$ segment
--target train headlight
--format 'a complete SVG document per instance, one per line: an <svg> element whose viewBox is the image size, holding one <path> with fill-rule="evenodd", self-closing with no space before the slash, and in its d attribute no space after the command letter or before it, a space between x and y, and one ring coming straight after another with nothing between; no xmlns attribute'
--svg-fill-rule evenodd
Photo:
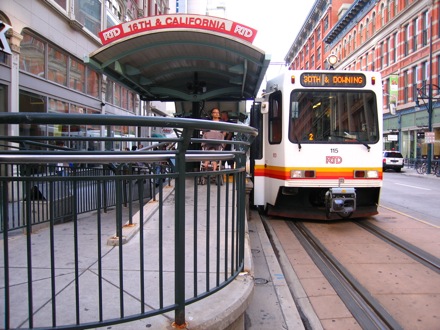
<svg viewBox="0 0 440 330"><path fill-rule="evenodd" d="M368 171L367 172L367 176L365 177L370 178L379 178L379 174L377 170L370 170Z"/></svg>
<svg viewBox="0 0 440 330"><path fill-rule="evenodd" d="M316 176L316 171L314 170L291 170L290 177L290 178L294 179L295 178L315 178Z"/></svg>
<svg viewBox="0 0 440 330"><path fill-rule="evenodd" d="M374 170L355 170L354 173L354 178L365 178L369 179L378 178L379 176L379 175L378 171Z"/></svg>

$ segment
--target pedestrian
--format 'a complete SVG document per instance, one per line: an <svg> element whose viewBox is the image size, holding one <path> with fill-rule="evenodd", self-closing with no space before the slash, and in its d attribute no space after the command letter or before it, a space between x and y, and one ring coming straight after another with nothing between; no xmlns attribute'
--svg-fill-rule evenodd
<svg viewBox="0 0 440 330"><path fill-rule="evenodd" d="M204 131L203 137L206 138L211 138L214 136L216 136L224 138L226 132L222 132L214 130L210 130L205 132ZM214 121L220 122L221 120L220 110L217 108L213 108L210 113L211 117L211 120ZM222 146L218 144L208 144L202 143L202 148L205 150L217 150L221 149ZM213 172L214 171L216 171L218 166L216 161L211 161L208 160L204 161L204 166L205 170L207 170L209 165L209 163L211 163Z"/></svg>

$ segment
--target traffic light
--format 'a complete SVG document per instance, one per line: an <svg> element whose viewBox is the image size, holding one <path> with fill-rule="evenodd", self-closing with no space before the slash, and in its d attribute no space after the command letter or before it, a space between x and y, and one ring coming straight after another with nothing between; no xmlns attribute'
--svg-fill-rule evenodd
<svg viewBox="0 0 440 330"><path fill-rule="evenodd" d="M417 138L420 139L424 139L425 137L425 132L417 132Z"/></svg>

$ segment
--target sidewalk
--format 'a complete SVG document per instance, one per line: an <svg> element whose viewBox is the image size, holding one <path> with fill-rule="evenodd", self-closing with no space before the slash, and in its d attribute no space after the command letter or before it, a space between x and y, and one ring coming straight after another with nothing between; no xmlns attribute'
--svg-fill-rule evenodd
<svg viewBox="0 0 440 330"><path fill-rule="evenodd" d="M440 179L440 177L438 177L434 174L420 174L412 167L403 167L401 171L401 174L411 176L423 178L433 178Z"/></svg>
<svg viewBox="0 0 440 330"><path fill-rule="evenodd" d="M53 284L56 291L56 314L57 326L76 324L75 297L77 293L88 298L80 298L80 323L96 321L99 303L96 287L98 281L97 234L96 212L78 216L77 229L69 222L54 226L55 264L55 284L51 280L50 239L50 228L41 228L29 237L32 250L32 261L27 260L27 236L21 233L12 235L9 239L10 299L11 312L10 317L10 328L29 327L28 312L28 279L27 268L28 262L32 262L33 312L33 327L46 327L52 323L53 314L51 289ZM281 325L302 325L294 303L262 225L256 225L253 221L251 233L246 235L245 259L245 269L239 276L224 288L201 300L186 306L185 311L189 329L242 329L247 308L246 319L247 329L277 329ZM124 272L123 289L118 278L118 264L120 249L115 245L115 208L101 215L103 297L104 301L103 319L120 318L120 294L122 289L125 315L139 314L139 226L128 226L123 228L124 246L123 268ZM171 325L174 318L174 311L140 320L111 326L112 329L174 329ZM174 252L167 249L175 246L172 244L165 244L163 253L166 259L164 266L164 305L172 303L174 296L174 286L172 270ZM165 241L173 238L171 227L174 219L174 187L164 186L164 216L163 233ZM154 241L159 239L153 235L158 232L157 210L159 202L151 201L144 206L145 227L143 231L145 240ZM158 306L156 299L158 266L156 262L145 269L145 278L154 295L147 297L146 306ZM260 272L265 267L269 267L268 282L263 291L258 281L262 276ZM261 244L264 255L252 256L249 236L252 236L252 245ZM79 246L78 271L74 266L75 257L73 252L75 243ZM265 317L261 312L262 306L271 317L262 322ZM149 251L146 258L154 261L156 257ZM189 224L185 229L190 237L192 228ZM4 308L0 312L0 319L5 320ZM75 280L75 272L79 271L79 284ZM4 302L5 294L4 287L0 292ZM0 273L0 279L4 284L4 272ZM124 217L128 217L128 210L123 208ZM5 254L1 244L1 257ZM186 219L191 219L192 214L188 214ZM76 230L78 242L74 240ZM254 268L256 264L258 268L257 275ZM212 245L218 243L212 238ZM199 258L199 262L203 263L204 258ZM251 300L253 292L256 299ZM97 329L109 329L108 326ZM206 207L200 200L201 207ZM201 230L198 235L204 235ZM200 270L205 266L199 265ZM188 289L190 297L192 292Z"/></svg>

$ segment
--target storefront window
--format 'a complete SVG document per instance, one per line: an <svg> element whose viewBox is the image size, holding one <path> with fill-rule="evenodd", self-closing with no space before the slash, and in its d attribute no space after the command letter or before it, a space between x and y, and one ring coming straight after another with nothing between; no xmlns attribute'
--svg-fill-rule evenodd
<svg viewBox="0 0 440 330"><path fill-rule="evenodd" d="M106 94L105 98L107 103L113 104L113 94L114 82L111 80L107 78L106 87Z"/></svg>
<svg viewBox="0 0 440 330"><path fill-rule="evenodd" d="M99 97L99 77L98 73L90 69L88 69L87 72L87 94L94 97Z"/></svg>
<svg viewBox="0 0 440 330"><path fill-rule="evenodd" d="M86 82L85 76L86 68L84 64L77 61L71 58L70 73L69 84L70 88L71 88L80 92L85 92L85 80Z"/></svg>
<svg viewBox="0 0 440 330"><path fill-rule="evenodd" d="M36 75L40 77L45 77L45 43L41 40L33 36L28 34L24 34L21 44L20 65L20 69L26 72Z"/></svg>
<svg viewBox="0 0 440 330"><path fill-rule="evenodd" d="M119 106L120 108L121 104L121 86L117 84L115 84L114 93L114 105Z"/></svg>
<svg viewBox="0 0 440 330"><path fill-rule="evenodd" d="M48 45L48 79L61 85L66 86L67 84L67 64L68 56L50 45Z"/></svg>

